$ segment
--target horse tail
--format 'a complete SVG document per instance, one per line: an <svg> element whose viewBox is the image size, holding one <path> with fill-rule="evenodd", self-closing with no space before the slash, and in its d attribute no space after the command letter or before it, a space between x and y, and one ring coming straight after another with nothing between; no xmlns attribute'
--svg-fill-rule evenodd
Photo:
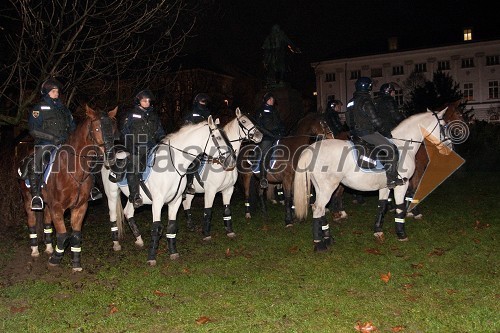
<svg viewBox="0 0 500 333"><path fill-rule="evenodd" d="M124 219L124 215L123 206L122 206L120 193L118 193L116 200L116 222L118 230L118 239L122 239L125 233L125 229L123 226Z"/></svg>
<svg viewBox="0 0 500 333"><path fill-rule="evenodd" d="M299 159L295 173L294 182L294 193L293 197L295 209L295 213L296 217L300 220L307 218L309 204L310 198L310 181L307 170L312 160L313 154L312 149L305 149L301 154Z"/></svg>

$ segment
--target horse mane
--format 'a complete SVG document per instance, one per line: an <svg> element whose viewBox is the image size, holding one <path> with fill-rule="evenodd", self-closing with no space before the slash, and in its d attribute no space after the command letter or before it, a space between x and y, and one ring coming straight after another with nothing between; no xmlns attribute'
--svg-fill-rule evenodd
<svg viewBox="0 0 500 333"><path fill-rule="evenodd" d="M169 134L161 141L165 142L169 140L173 140L179 136L184 136L188 133L206 125L207 125L207 121L205 121L195 124L187 124L181 127L178 131Z"/></svg>

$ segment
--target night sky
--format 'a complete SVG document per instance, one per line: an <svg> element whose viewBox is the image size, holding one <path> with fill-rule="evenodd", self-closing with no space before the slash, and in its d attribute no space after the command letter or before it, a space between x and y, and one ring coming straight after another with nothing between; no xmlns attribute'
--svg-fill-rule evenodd
<svg viewBox="0 0 500 333"><path fill-rule="evenodd" d="M291 40L301 49L302 53L293 56L292 67L297 88L302 89L307 85L314 84L314 76L309 62L330 59L337 56L383 52L387 50L387 37L397 36L400 49L433 46L461 41L463 27L472 27L474 38L486 39L500 36L500 29L497 21L498 9L494 10L480 1L467 2L462 0L448 1L383 1L373 0L343 1L255 0L219 0L213 10L205 12L199 20L195 37L190 42L185 52L192 53L213 63L223 63L235 65L247 72L261 74L262 70L262 44L274 24L278 24Z"/></svg>

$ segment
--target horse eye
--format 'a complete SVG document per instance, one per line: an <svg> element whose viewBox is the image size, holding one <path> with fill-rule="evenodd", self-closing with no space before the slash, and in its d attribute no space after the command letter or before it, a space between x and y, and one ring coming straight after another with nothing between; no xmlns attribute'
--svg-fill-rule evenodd
<svg viewBox="0 0 500 333"><path fill-rule="evenodd" d="M96 128L96 132L100 131L98 130L100 129Z"/></svg>
<svg viewBox="0 0 500 333"><path fill-rule="evenodd" d="M218 135L217 140L221 140L223 139L219 136Z"/></svg>
<svg viewBox="0 0 500 333"><path fill-rule="evenodd" d="M246 123L246 120L244 120L240 121L244 124Z"/></svg>

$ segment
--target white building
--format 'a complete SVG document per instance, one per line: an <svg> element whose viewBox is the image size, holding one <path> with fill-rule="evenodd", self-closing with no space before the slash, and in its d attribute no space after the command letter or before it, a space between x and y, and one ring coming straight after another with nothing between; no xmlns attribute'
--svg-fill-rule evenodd
<svg viewBox="0 0 500 333"><path fill-rule="evenodd" d="M414 71L424 74L427 80L432 80L433 73L440 70L451 75L454 81L458 83L469 108L473 107L476 120L499 121L500 107L500 40L483 41L479 42L469 41L448 46L401 51L397 50L397 41L394 37L388 41L390 49L387 53L327 60L310 64L316 72L317 105L319 110L324 110L327 98L331 96L344 102L344 106L352 98L355 80L362 76L371 77L374 83L373 92L378 92L381 85L388 82L394 82L399 88L409 75ZM399 104L403 102L402 91L399 89L397 96Z"/></svg>

